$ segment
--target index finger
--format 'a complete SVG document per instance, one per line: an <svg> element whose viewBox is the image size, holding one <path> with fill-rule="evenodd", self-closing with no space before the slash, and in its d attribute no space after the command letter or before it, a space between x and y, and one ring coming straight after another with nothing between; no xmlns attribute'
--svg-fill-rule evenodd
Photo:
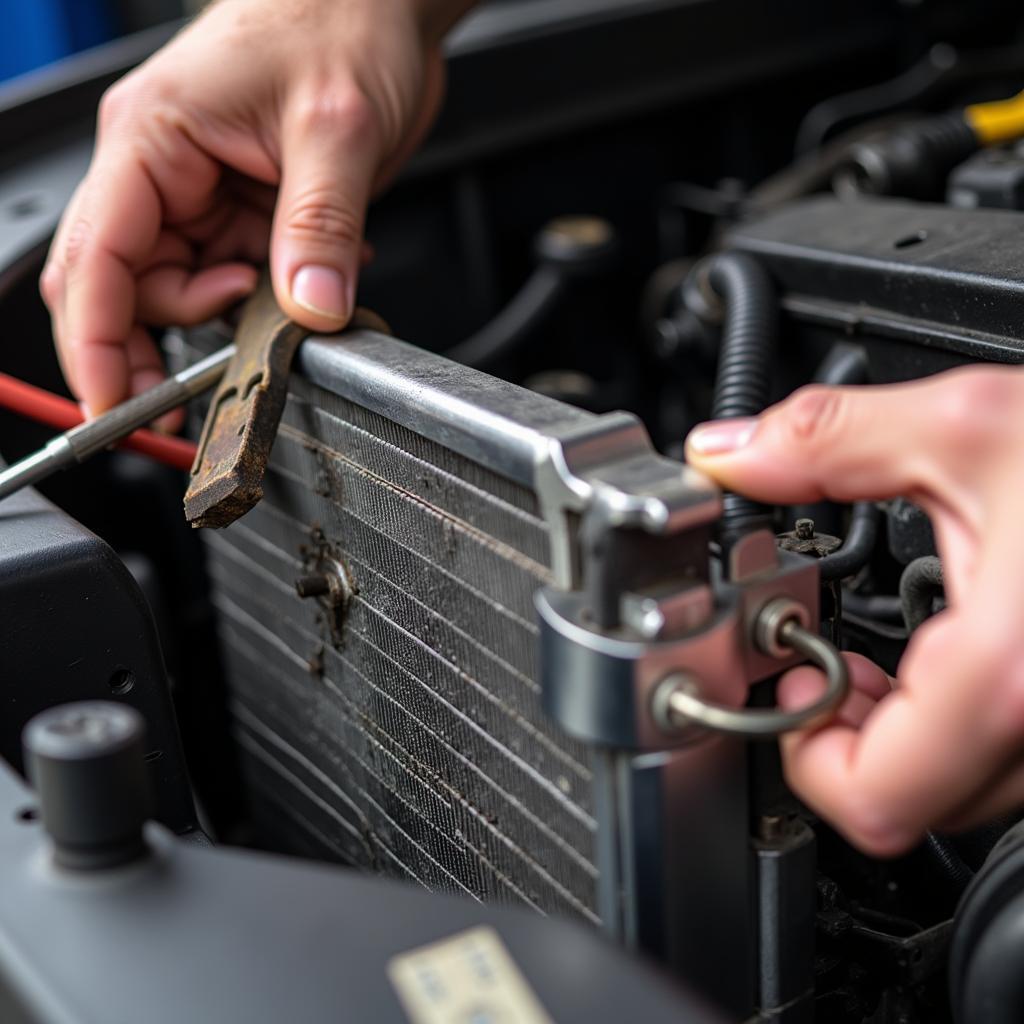
<svg viewBox="0 0 1024 1024"><path fill-rule="evenodd" d="M125 347L135 323L135 276L133 268L156 243L161 223L161 203L156 189L138 158L127 149L108 153L100 150L58 233L51 256L59 281L53 301L61 307L55 319L56 343L77 394L93 413L103 411L128 395L130 367Z"/></svg>

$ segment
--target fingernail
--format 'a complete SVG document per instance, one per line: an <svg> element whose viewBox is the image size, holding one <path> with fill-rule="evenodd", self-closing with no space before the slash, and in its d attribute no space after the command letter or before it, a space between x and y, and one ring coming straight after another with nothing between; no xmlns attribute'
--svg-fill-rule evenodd
<svg viewBox="0 0 1024 1024"><path fill-rule="evenodd" d="M694 454L711 456L730 453L746 445L753 436L758 422L757 418L737 418L726 420L715 421L697 426L690 434L687 440L687 446Z"/></svg>
<svg viewBox="0 0 1024 1024"><path fill-rule="evenodd" d="M344 279L340 273L332 268L313 265L300 267L293 278L291 291L293 300L299 305L313 313L343 322L348 316L350 304Z"/></svg>

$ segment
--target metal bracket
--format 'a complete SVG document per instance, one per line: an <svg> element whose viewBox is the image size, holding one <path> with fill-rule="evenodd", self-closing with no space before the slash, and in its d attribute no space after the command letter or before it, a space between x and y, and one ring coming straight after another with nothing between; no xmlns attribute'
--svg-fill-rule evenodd
<svg viewBox="0 0 1024 1024"><path fill-rule="evenodd" d="M551 588L538 592L536 603L541 623L541 687L546 708L570 734L592 743L635 750L656 750L685 745L706 734L706 716L691 715L685 724L662 707L666 687L687 679L686 700L703 708L735 715L746 700L750 685L803 661L806 651L788 643L784 649L766 650L762 636L763 616L781 600L800 608L801 625L811 635L818 629L818 585L817 565L810 559L776 549L772 535L759 531L742 539L730 550L731 578L703 583L679 577L675 593L661 593L661 604L684 600L689 614L677 616L675 633L663 630L654 638L643 633L643 622L624 618L610 627L599 625L590 608L590 595L582 589L565 593ZM773 736L802 722L806 713L771 713L774 718L749 724L743 735ZM825 710L831 709L845 695L846 681L836 669ZM816 705L812 712L819 715L824 709Z"/></svg>

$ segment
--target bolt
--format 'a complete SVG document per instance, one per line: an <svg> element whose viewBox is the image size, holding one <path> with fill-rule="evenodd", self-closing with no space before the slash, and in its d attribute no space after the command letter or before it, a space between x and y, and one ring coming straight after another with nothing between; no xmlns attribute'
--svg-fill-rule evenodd
<svg viewBox="0 0 1024 1024"><path fill-rule="evenodd" d="M329 577L324 573L316 573L302 576L295 580L295 588L298 595L303 598L317 597L327 595L331 589Z"/></svg>
<svg viewBox="0 0 1024 1024"><path fill-rule="evenodd" d="M759 826L759 837L763 842L770 843L779 841L782 837L784 822L784 818L779 815L764 815L760 817Z"/></svg>
<svg viewBox="0 0 1024 1024"><path fill-rule="evenodd" d="M815 524L813 519L807 518L796 519L795 528L795 533L797 538L801 540L809 540L815 537Z"/></svg>

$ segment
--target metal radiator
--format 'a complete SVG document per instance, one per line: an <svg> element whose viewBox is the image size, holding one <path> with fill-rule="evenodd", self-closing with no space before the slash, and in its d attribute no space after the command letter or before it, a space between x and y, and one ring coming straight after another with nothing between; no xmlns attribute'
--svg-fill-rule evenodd
<svg viewBox="0 0 1024 1024"><path fill-rule="evenodd" d="M536 673L535 590L553 582L550 528L534 488L518 481L532 473L540 435L593 430L599 419L378 335L336 343L312 340L302 349L303 376L296 374L259 507L224 532L205 532L230 688L232 720L257 818L286 845L481 899L511 901L598 920L590 751L563 734L541 709ZM343 611L296 595L295 581L327 559L341 564L354 593ZM378 388L363 405L339 394L357 374L362 388ZM436 405L420 423L427 389ZM459 437L459 414L469 419Z"/></svg>
<svg viewBox="0 0 1024 1024"><path fill-rule="evenodd" d="M544 700L538 686L540 647L537 610L562 593L571 603L586 585L637 600L668 573L684 590L707 591L699 572L720 498L704 479L654 452L640 422L623 412L596 417L385 336L362 330L337 339L308 339L302 347L260 505L225 531L204 531L227 671L231 719L254 817L274 845L487 900L518 903L587 920L671 963L726 1005L749 1006L749 870L745 755L741 742L668 737L651 724L651 688L680 649L674 642L651 647L634 681L629 675L638 647L629 631L604 635L629 649L618 683L581 661ZM227 340L208 327L178 339L191 360ZM729 688L745 685L727 658L719 667ZM582 738L568 737L550 712ZM612 704L592 699L599 687Z"/></svg>

